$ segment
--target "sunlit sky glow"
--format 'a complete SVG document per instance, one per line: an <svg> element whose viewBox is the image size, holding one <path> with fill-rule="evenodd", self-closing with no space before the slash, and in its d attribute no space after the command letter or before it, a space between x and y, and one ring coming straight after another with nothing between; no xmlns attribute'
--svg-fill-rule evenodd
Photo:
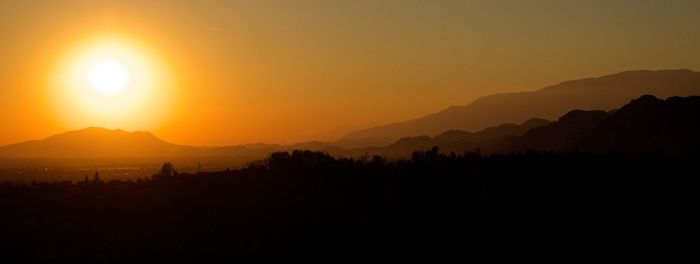
<svg viewBox="0 0 700 264"><path fill-rule="evenodd" d="M46 81L46 91L50 105L48 111L53 113L58 122L69 129L96 126L137 130L152 130L167 118L173 107L173 100L178 92L172 81L172 75L167 72L168 67L161 63L154 53L132 40L115 36L100 36L93 39L89 39L65 53L57 62L49 74L50 78Z"/></svg>
<svg viewBox="0 0 700 264"><path fill-rule="evenodd" d="M417 117L454 105L464 105L479 97L498 92L533 90L566 80L638 69L700 69L700 1L579 1L545 0L541 1L124 1L0 1L0 33L3 41L0 57L0 110L0 145L49 136L66 130L92 126L151 131L163 139L181 144L220 145L257 142L282 143L335 138L350 130Z"/></svg>

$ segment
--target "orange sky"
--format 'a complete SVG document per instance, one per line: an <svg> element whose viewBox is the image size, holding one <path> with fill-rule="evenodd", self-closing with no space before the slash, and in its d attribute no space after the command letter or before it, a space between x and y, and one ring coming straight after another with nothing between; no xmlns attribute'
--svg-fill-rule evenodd
<svg viewBox="0 0 700 264"><path fill-rule="evenodd" d="M91 126L151 131L163 139L176 143L202 145L222 145L257 142L288 143L314 139L333 139L352 129L417 117L454 105L463 105L481 96L497 92L532 90L565 80L637 69L700 69L700 1L497 1L368 1L172 1L120 3L116 1L56 2L22 1L0 1L0 111L0 145L44 137L67 130ZM105 118L102 102L96 106L75 106L82 92L68 92L68 85L56 81L83 52L88 53L99 41L111 41L132 53L138 67L152 67L156 82L141 82L152 93L140 105L121 103L114 109L124 109L119 118Z"/></svg>

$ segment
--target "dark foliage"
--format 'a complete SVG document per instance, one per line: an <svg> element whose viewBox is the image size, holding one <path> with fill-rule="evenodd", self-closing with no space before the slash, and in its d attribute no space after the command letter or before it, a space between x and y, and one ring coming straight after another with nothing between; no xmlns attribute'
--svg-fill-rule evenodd
<svg viewBox="0 0 700 264"><path fill-rule="evenodd" d="M0 235L3 257L47 261L97 260L140 261L146 256L161 260L194 260L203 255L213 256L298 255L350 255L374 253L411 255L425 253L465 253L487 248L502 250L506 247L529 247L544 251L573 250L585 252L617 251L626 246L644 247L673 244L671 238L686 231L694 222L694 193L700 169L699 154L681 157L655 156L590 155L576 152L564 153L531 152L484 156L476 153L444 155L434 150L414 153L411 159L390 162L380 157L361 159L338 159L319 152L302 151L274 153L266 160L238 170L193 174L177 173L171 164L166 164L161 172L148 180L103 182L98 176L75 184L64 182L19 185L8 183L0 184Z"/></svg>

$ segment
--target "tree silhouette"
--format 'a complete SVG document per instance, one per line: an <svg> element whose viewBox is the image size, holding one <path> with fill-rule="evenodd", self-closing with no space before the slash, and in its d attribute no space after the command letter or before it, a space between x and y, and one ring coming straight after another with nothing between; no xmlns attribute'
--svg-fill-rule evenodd
<svg viewBox="0 0 700 264"><path fill-rule="evenodd" d="M528 151L521 153L485 155L474 152L441 155L438 148L416 153L409 159L387 160L379 156L358 159L333 157L324 153L308 151L279 152L246 167L218 172L177 173L169 161L152 178L135 181L111 181L99 188L92 188L94 182L102 182L98 172L89 186L37 182L31 185L0 183L0 243L3 257L29 261L60 261L113 259L117 262L128 262L157 254L157 261L183 261L195 256L242 256L278 254L331 255L438 253L479 252L487 246L504 250L512 246L523 248L535 245L549 249L585 249L592 244L602 247L623 245L644 248L674 241L669 235L686 232L693 226L694 190L700 170L700 153L683 156L646 155L628 156L612 153L600 155L581 152L561 153Z"/></svg>

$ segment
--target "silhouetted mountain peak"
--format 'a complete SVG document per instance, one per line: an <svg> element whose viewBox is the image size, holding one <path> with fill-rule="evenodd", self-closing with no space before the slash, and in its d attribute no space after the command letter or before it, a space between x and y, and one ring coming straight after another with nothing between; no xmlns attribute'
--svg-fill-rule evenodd
<svg viewBox="0 0 700 264"><path fill-rule="evenodd" d="M139 156L157 156L166 155L180 146L163 141L150 133L142 131L130 132L118 129L109 129L98 127L90 127L82 129L66 132L48 137L42 140L34 140L10 145L0 148L0 155L19 157L59 157L63 158L80 157L116 157Z"/></svg>
<svg viewBox="0 0 700 264"><path fill-rule="evenodd" d="M672 97L662 100L650 95L646 95L632 101L620 109L583 140L581 145L587 150L598 152L614 150L637 153L659 152L676 153L686 153L697 150L700 145L700 109L700 96L680 97Z"/></svg>
<svg viewBox="0 0 700 264"><path fill-rule="evenodd" d="M655 104L663 102L663 100L661 100L652 95L644 95L636 99L632 100L630 104L628 104L628 106L632 105L641 104Z"/></svg>
<svg viewBox="0 0 700 264"><path fill-rule="evenodd" d="M551 123L550 121L545 119L539 118L531 118L520 125L523 126L531 128L547 125Z"/></svg>
<svg viewBox="0 0 700 264"><path fill-rule="evenodd" d="M682 109L688 107L693 107L693 105L698 103L698 96L682 97L670 97L665 100L659 99L651 95L645 95L633 100L628 104L619 109L613 116L614 119L625 119L629 123L632 119L647 118L664 118L675 117L675 115L683 115L685 111L693 111L688 109Z"/></svg>

